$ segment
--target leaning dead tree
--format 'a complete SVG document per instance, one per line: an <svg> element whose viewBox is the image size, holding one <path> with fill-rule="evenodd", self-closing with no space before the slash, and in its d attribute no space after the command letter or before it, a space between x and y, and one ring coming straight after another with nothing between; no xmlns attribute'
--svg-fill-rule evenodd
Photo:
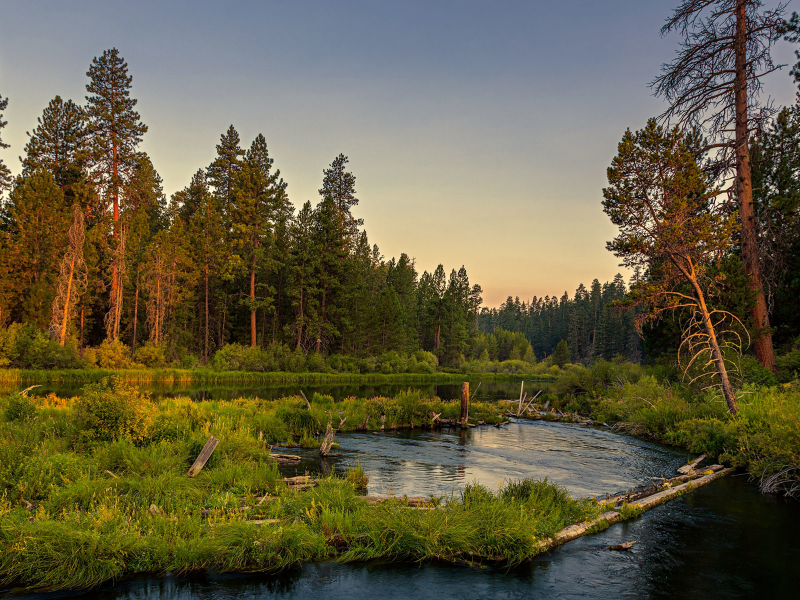
<svg viewBox="0 0 800 600"><path fill-rule="evenodd" d="M701 151L714 151L713 170L723 183L733 176L733 184L728 194L736 196L741 225L740 230L741 252L750 287L757 296L751 315L757 329L755 351L760 363L774 371L774 357L767 305L762 283L758 229L753 207L753 188L749 150L749 140L753 132L764 126L775 112L770 104L759 105L757 101L764 76L784 66L773 64L771 47L781 36L786 4L781 3L771 10L764 10L762 0L683 0L662 28L662 34L676 32L683 38L677 57L671 62L662 66L662 73L652 83L656 95L664 97L670 105L661 118L668 124L676 124L684 128L699 127L708 137L708 143Z"/></svg>
<svg viewBox="0 0 800 600"><path fill-rule="evenodd" d="M83 211L76 204L73 208L73 222L68 232L68 245L67 250L61 263L56 296L53 302L50 331L54 339L58 339L61 346L65 345L69 324L72 319L78 302L86 289L88 278L87 266L83 254L83 248L85 232Z"/></svg>
<svg viewBox="0 0 800 600"><path fill-rule="evenodd" d="M110 303L109 311L105 315L105 323L107 338L112 341L118 339L120 332L120 326L123 304L123 285L126 273L126 242L127 232L125 227L122 226L117 242L112 261L112 273Z"/></svg>
<svg viewBox="0 0 800 600"><path fill-rule="evenodd" d="M657 321L666 313L688 314L682 347L686 374L698 363L701 367L701 376L711 376L711 384L719 387L731 413L737 413L737 404L728 374L731 350L741 346L741 339L735 336L737 342L726 342L736 320L733 315L713 308L710 303L719 284L710 273L713 260L719 258L729 249L737 228L736 214L731 214L718 204L719 191L709 186L708 177L697 164L691 141L676 127L669 131L650 118L645 129L632 133L628 129L618 147L618 153L608 170L609 187L603 190L605 211L620 231L619 235L607 244L607 248L623 260L622 266L645 271L647 275L631 287L628 303L644 308L637 316L636 325L640 334L644 324Z"/></svg>

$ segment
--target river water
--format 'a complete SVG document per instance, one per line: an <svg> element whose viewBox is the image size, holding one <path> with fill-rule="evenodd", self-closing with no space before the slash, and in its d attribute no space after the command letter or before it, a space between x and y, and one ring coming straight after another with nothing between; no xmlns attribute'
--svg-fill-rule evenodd
<svg viewBox="0 0 800 600"><path fill-rule="evenodd" d="M313 563L278 575L206 575L187 578L164 577L131 581L81 594L41 594L24 596L25 600L79 597L100 600L213 599L302 599L349 600L387 598L435 599L599 598L800 598L800 503L761 495L745 476L729 476L601 533L575 540L521 567L478 569L438 565ZM651 477L671 476L688 455L669 448L617 434L605 428L542 422L520 422L499 428L489 427L439 433L418 431L341 435L341 449L324 463L311 452L306 453L300 467L285 470L287 474L346 469L348 465L361 464L370 480L369 493L447 494L473 481L495 488L502 480L524 477L545 478L564 486L575 496L613 492L649 482ZM607 546L635 540L631 552L609 551Z"/></svg>

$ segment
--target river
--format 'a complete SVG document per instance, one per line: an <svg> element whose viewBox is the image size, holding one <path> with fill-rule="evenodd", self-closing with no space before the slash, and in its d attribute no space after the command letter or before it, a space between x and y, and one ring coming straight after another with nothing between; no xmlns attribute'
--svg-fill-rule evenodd
<svg viewBox="0 0 800 600"><path fill-rule="evenodd" d="M480 569L439 565L313 563L278 575L213 575L138 579L84 593L57 593L20 596L26 600L80 597L95 600L220 599L288 599L315 598L351 600L385 598L462 598L800 598L800 506L797 502L760 495L744 475L727 477L605 531L575 540L521 567ZM325 463L307 451L300 466L285 472L331 470L342 471L354 463L363 466L370 480L368 493L448 494L473 481L495 488L502 480L524 477L545 478L566 487L575 496L612 492L649 482L651 477L670 476L688 458L686 454L598 427L540 422L517 422L500 428L489 427L449 432L414 431L340 435L341 449ZM635 540L631 551L610 551L607 546Z"/></svg>

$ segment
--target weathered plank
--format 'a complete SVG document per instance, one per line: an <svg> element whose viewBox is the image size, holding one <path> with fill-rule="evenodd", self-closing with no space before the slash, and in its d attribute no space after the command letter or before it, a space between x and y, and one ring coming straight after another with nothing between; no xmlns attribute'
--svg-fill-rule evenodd
<svg viewBox="0 0 800 600"><path fill-rule="evenodd" d="M188 477L195 477L202 469L210 458L216 447L219 442L219 440L213 436L211 436L206 443L187 473Z"/></svg>

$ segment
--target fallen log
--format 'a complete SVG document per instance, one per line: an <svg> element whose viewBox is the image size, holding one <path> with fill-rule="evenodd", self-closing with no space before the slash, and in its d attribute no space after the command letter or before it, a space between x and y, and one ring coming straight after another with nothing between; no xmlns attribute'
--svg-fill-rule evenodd
<svg viewBox="0 0 800 600"><path fill-rule="evenodd" d="M678 468L677 471L680 474L687 474L695 470L700 463L708 457L704 454L701 455L689 463Z"/></svg>
<svg viewBox="0 0 800 600"><path fill-rule="evenodd" d="M598 504L602 504L617 505L625 502L629 503L648 496L675 485L697 479L703 476L723 470L723 465L712 465L701 471L699 470L687 474L674 477L646 487L628 491L623 493L612 496L602 500L598 500Z"/></svg>
<svg viewBox="0 0 800 600"><path fill-rule="evenodd" d="M629 541L631 542L626 542L621 544L608 546L609 551L610 550L619 551L631 549L630 548L637 542L633 541Z"/></svg>
<svg viewBox="0 0 800 600"><path fill-rule="evenodd" d="M612 510L604 513L594 519L569 526L563 529L553 537L540 540L537 545L544 551L591 533L604 529L608 526L634 516L630 514L626 516L620 511ZM635 516L662 504L687 492L703 486L734 471L734 468L727 468L665 490L649 496L636 503Z"/></svg>

